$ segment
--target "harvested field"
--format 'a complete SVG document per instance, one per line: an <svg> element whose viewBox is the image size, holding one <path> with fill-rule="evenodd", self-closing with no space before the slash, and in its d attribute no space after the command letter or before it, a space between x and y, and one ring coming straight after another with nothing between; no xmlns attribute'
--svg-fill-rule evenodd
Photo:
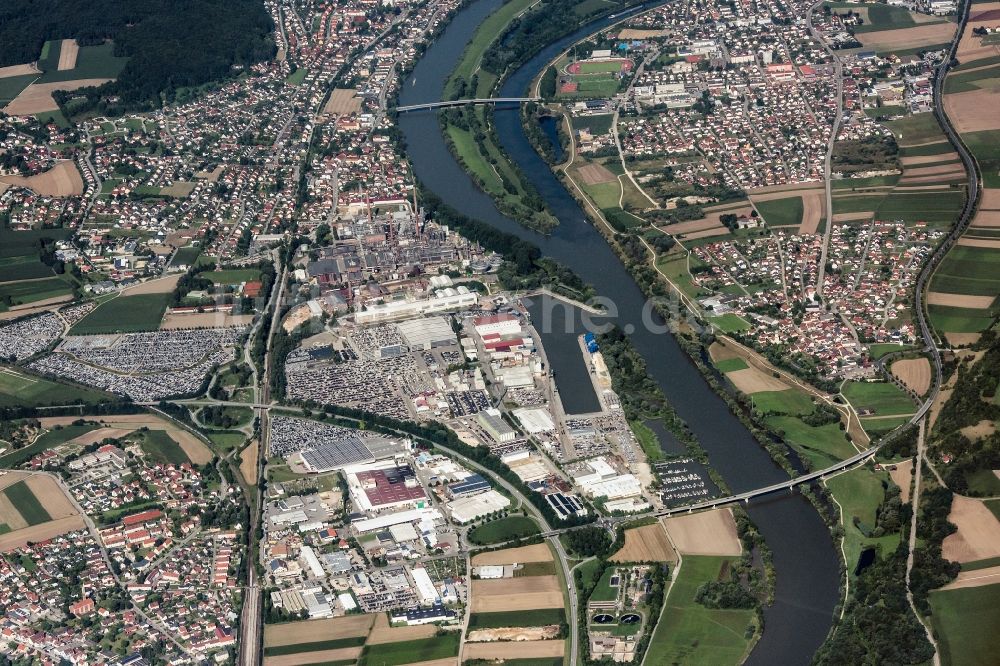
<svg viewBox="0 0 1000 666"><path fill-rule="evenodd" d="M75 39L64 39L61 44L60 55L57 69L60 71L73 70L76 66L79 50L79 45Z"/></svg>
<svg viewBox="0 0 1000 666"><path fill-rule="evenodd" d="M931 370L929 362L926 358L921 358L917 359L905 359L896 361L891 364L891 372L895 376L905 385L919 395L925 394L929 388L931 379Z"/></svg>
<svg viewBox="0 0 1000 666"><path fill-rule="evenodd" d="M1000 188L983 188L981 196L981 201L980 205L982 209L1000 209Z"/></svg>
<svg viewBox="0 0 1000 666"><path fill-rule="evenodd" d="M218 313L166 313L160 325L160 330L191 328L220 327L247 325L253 321L254 315L236 315L216 312Z"/></svg>
<svg viewBox="0 0 1000 666"><path fill-rule="evenodd" d="M970 333L946 332L945 335L949 344L956 346L960 346L971 345L977 342L981 336L981 332Z"/></svg>
<svg viewBox="0 0 1000 666"><path fill-rule="evenodd" d="M437 627L433 625L422 625L402 627L391 627L385 613L380 613L375 616L374 626L368 636L367 645L371 645L400 642L431 637L435 635ZM330 638L324 635L323 640Z"/></svg>
<svg viewBox="0 0 1000 666"><path fill-rule="evenodd" d="M472 566L493 565L501 565L518 563L541 562L553 561L551 550L545 543L537 544L482 553L472 556Z"/></svg>
<svg viewBox="0 0 1000 666"><path fill-rule="evenodd" d="M713 510L665 518L663 522L671 541L680 553L695 555L741 555L742 549L731 510L726 507Z"/></svg>
<svg viewBox="0 0 1000 666"><path fill-rule="evenodd" d="M67 442L70 445L75 445L86 446L100 442L107 438L117 439L126 435L132 431L132 429L124 428L98 428L77 437Z"/></svg>
<svg viewBox="0 0 1000 666"><path fill-rule="evenodd" d="M225 166L218 166L212 172L205 171L197 172L195 175L196 178L204 179L213 183L218 181L225 169Z"/></svg>
<svg viewBox="0 0 1000 666"><path fill-rule="evenodd" d="M174 290L182 274L177 272L177 274L144 282L132 287L121 290L123 295L132 295L162 293L170 293Z"/></svg>
<svg viewBox="0 0 1000 666"><path fill-rule="evenodd" d="M942 555L946 559L962 563L1000 556L1000 522L981 500L961 496L956 494L953 498L948 520L957 526L958 530L945 538L942 547Z"/></svg>
<svg viewBox="0 0 1000 666"><path fill-rule="evenodd" d="M722 225L717 219L707 218L702 219L682 222L665 226L659 227L662 231L673 234L685 234L691 232L696 232Z"/></svg>
<svg viewBox="0 0 1000 666"><path fill-rule="evenodd" d="M87 87L96 87L112 80L107 78L93 78L41 84L37 83L31 84L2 110L11 115L32 115L49 111L56 111L60 109L51 95L56 90L65 90L69 91Z"/></svg>
<svg viewBox="0 0 1000 666"><path fill-rule="evenodd" d="M324 113L332 114L340 116L354 113L358 113L361 109L362 101L357 95L357 91L353 89L334 89L331 94L330 98L324 107Z"/></svg>
<svg viewBox="0 0 1000 666"><path fill-rule="evenodd" d="M865 211L867 212L845 213L837 213L832 216L832 221L835 223L858 220L870 220L874 217L875 213L874 211Z"/></svg>
<svg viewBox="0 0 1000 666"><path fill-rule="evenodd" d="M6 525L9 530L15 532L28 527L28 523L11 501L6 494L0 493L0 524Z"/></svg>
<svg viewBox="0 0 1000 666"><path fill-rule="evenodd" d="M965 171L959 168L949 172L938 175L913 177L904 177L899 180L899 185L905 187L913 185L941 183L943 181L949 181L964 180L966 176Z"/></svg>
<svg viewBox="0 0 1000 666"><path fill-rule="evenodd" d="M909 502L912 477L911 473L913 466L912 460L907 460L895 465L895 469L889 471L890 477L895 484L900 488L901 492L900 496L901 500L904 504Z"/></svg>
<svg viewBox="0 0 1000 666"><path fill-rule="evenodd" d="M631 529L625 531L625 545L608 559L614 562L673 562L677 561L677 555L667 536L662 524L660 522Z"/></svg>
<svg viewBox="0 0 1000 666"><path fill-rule="evenodd" d="M688 240L692 240L709 237L726 235L730 233L729 229L721 225L719 226L691 233L687 233L683 235L683 239Z"/></svg>
<svg viewBox="0 0 1000 666"><path fill-rule="evenodd" d="M813 234L817 232L822 219L825 205L825 192L819 193L810 191L807 193L803 193L802 199L804 208L803 217L798 232L801 234Z"/></svg>
<svg viewBox="0 0 1000 666"><path fill-rule="evenodd" d="M979 309L988 309L992 304L996 297L992 295L973 295L955 294L939 292L928 292L927 297L927 303L930 305L940 305L956 307Z"/></svg>
<svg viewBox="0 0 1000 666"><path fill-rule="evenodd" d="M964 169L961 163L957 162L950 164L942 164L931 166L913 168L909 168L904 171L904 177L918 176L939 175L949 173L957 170L964 173Z"/></svg>
<svg viewBox="0 0 1000 666"><path fill-rule="evenodd" d="M457 658L444 658L442 659L411 663L406 666L457 666Z"/></svg>
<svg viewBox="0 0 1000 666"><path fill-rule="evenodd" d="M82 529L86 526L83 519L79 514L7 533L0 536L0 552L7 552L22 548L29 542L45 541L59 535Z"/></svg>
<svg viewBox="0 0 1000 666"><path fill-rule="evenodd" d="M671 34L670 31L663 30L639 29L625 28L619 34L619 39L628 40L635 39L640 40L652 38L668 36Z"/></svg>
<svg viewBox="0 0 1000 666"><path fill-rule="evenodd" d="M463 650L463 657L467 659L484 659L488 660L540 658L545 657L563 657L565 648L565 640L547 640L545 641L528 641L493 643L467 643Z"/></svg>
<svg viewBox="0 0 1000 666"><path fill-rule="evenodd" d="M956 579L942 587L941 590L947 590L988 585L995 583L1000 582L1000 566L994 566L976 570L961 571L956 578Z"/></svg>
<svg viewBox="0 0 1000 666"><path fill-rule="evenodd" d="M908 28L858 33L856 38L867 48L885 51L909 49L948 42L952 39L956 29L953 23L943 23L919 25Z"/></svg>
<svg viewBox="0 0 1000 666"><path fill-rule="evenodd" d="M471 613L513 611L546 608L563 608L562 590L556 575L503 579L473 580L471 586Z"/></svg>
<svg viewBox="0 0 1000 666"><path fill-rule="evenodd" d="M970 91L950 94L944 96L944 104L948 115L956 130L962 133L997 129L997 107L1000 102L1000 92L986 89L978 89Z"/></svg>
<svg viewBox="0 0 1000 666"><path fill-rule="evenodd" d="M267 624L264 629L264 643L266 647L313 642L323 640L330 640L367 635L376 617L373 613L324 619L293 622L278 624Z"/></svg>
<svg viewBox="0 0 1000 666"><path fill-rule="evenodd" d="M994 248L992 249L1000 248L1000 239L994 239L974 238L964 237L957 240L957 245L986 248Z"/></svg>
<svg viewBox="0 0 1000 666"><path fill-rule="evenodd" d="M303 664L319 664L349 660L355 660L359 657L362 650L362 646L308 652L301 652L277 656L265 656L263 662L264 666L297 666Z"/></svg>
<svg viewBox="0 0 1000 666"><path fill-rule="evenodd" d="M241 462L239 468L241 473L248 484L254 485L257 483L258 459L258 455L259 447L255 439L241 452Z"/></svg>
<svg viewBox="0 0 1000 666"><path fill-rule="evenodd" d="M731 381L738 390L749 395L765 391L780 391L790 388L787 384L755 367L749 367L744 369L732 371L725 375Z"/></svg>
<svg viewBox="0 0 1000 666"><path fill-rule="evenodd" d="M959 155L955 152L949 152L938 155L910 156L904 156L899 159L903 166L912 166L924 164L959 160ZM909 174L909 169L905 171Z"/></svg>
<svg viewBox="0 0 1000 666"><path fill-rule="evenodd" d="M31 177L13 176L1 176L0 180L11 185L15 185L28 188L40 195L58 197L77 196L83 193L83 180L74 163L69 160L61 162L48 171Z"/></svg>
<svg viewBox="0 0 1000 666"><path fill-rule="evenodd" d="M9 470L7 473L0 477L0 491L12 485L30 477L30 473L28 472Z"/></svg>
<svg viewBox="0 0 1000 666"><path fill-rule="evenodd" d="M27 63L29 64L12 65L10 66L0 67L0 78L4 78L37 74L41 75L41 72L34 63Z"/></svg>
<svg viewBox="0 0 1000 666"><path fill-rule="evenodd" d="M40 474L34 474L27 479L26 484L32 493L52 519L56 520L77 515L77 511L58 483L51 476Z"/></svg>
<svg viewBox="0 0 1000 666"><path fill-rule="evenodd" d="M762 202L788 198L791 196L800 196L804 200L811 195L817 195L825 197L825 190L816 188L816 183L805 183L812 187L806 188L789 188L794 190L790 195L787 190L771 191L760 191L763 190L769 190L769 188L764 188L750 193L750 197L753 202Z"/></svg>
<svg viewBox="0 0 1000 666"><path fill-rule="evenodd" d="M535 641L553 639L558 638L559 628L556 624L543 627L495 628L470 630L466 638L467 642L526 641Z"/></svg>
<svg viewBox="0 0 1000 666"><path fill-rule="evenodd" d="M601 164L591 163L578 169L578 174L584 185L593 185L617 181L617 177L614 174Z"/></svg>
<svg viewBox="0 0 1000 666"><path fill-rule="evenodd" d="M766 199L760 199L760 195L771 193L786 192L820 188L822 184L818 182L802 182L795 184L784 184L761 187L747 190L747 194L754 198L761 200ZM784 198L779 196L773 198Z"/></svg>
<svg viewBox="0 0 1000 666"><path fill-rule="evenodd" d="M976 214L971 225L975 227L984 227L993 228L1000 227L1000 210L987 210L979 209Z"/></svg>

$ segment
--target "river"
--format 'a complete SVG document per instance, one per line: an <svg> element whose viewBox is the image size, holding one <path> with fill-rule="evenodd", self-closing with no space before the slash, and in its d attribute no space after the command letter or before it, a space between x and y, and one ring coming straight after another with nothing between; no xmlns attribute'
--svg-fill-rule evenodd
<svg viewBox="0 0 1000 666"><path fill-rule="evenodd" d="M616 306L615 322L630 334L634 345L679 415L684 418L706 451L713 467L721 474L734 494L786 480L787 476L710 387L670 333L653 331L643 324L644 295L604 239L528 141L522 129L518 110L498 108L495 114L496 129L505 150L526 174L561 223L550 236L539 235L498 212L489 196L479 190L451 154L443 139L437 113L423 111L400 114L399 122L417 178L456 210L537 244L546 255L570 268ZM765 610L765 631L746 664L807 664L828 633L839 597L840 561L828 530L810 503L797 494L784 494L753 502L746 509L772 551L776 577L775 602ZM400 106L441 100L444 83L480 22L504 3L500 0L476 0L460 11L419 61L401 89ZM548 46L508 78L499 96L521 97L532 79L565 47L614 21L603 18ZM574 387L568 382L559 382L564 402ZM551 359L560 381L559 357Z"/></svg>

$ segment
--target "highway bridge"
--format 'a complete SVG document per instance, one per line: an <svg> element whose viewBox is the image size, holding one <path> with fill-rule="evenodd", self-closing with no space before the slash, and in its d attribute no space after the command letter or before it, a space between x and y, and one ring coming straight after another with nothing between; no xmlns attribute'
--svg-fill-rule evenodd
<svg viewBox="0 0 1000 666"><path fill-rule="evenodd" d="M442 101L396 107L396 112L402 112L433 109L469 105L491 104L506 103L520 103L532 101L539 101L543 98L537 97L501 97L499 98L482 98Z"/></svg>

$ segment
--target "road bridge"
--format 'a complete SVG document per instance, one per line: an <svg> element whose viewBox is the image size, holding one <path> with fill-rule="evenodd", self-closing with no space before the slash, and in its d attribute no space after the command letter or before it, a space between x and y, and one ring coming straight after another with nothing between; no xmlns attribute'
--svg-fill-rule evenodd
<svg viewBox="0 0 1000 666"><path fill-rule="evenodd" d="M396 107L396 112L402 112L443 108L468 105L496 104L501 103L520 103L532 101L540 101L542 97L500 97L498 98L483 98L452 100L402 106Z"/></svg>

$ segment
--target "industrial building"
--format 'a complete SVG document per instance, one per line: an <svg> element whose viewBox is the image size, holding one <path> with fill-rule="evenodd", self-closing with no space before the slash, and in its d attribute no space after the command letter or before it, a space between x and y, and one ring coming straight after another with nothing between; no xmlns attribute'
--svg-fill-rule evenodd
<svg viewBox="0 0 1000 666"><path fill-rule="evenodd" d="M453 500L446 505L454 522L464 524L477 519L508 508L511 503L509 499L495 490L491 490L472 496Z"/></svg>
<svg viewBox="0 0 1000 666"><path fill-rule="evenodd" d="M476 417L479 424L494 441L498 443L513 442L516 438L516 431L502 419L498 410L494 409L490 409L479 412Z"/></svg>
<svg viewBox="0 0 1000 666"><path fill-rule="evenodd" d="M396 326L403 340L411 351L419 351L457 344L458 339L448 319L444 317L427 317L399 322Z"/></svg>

